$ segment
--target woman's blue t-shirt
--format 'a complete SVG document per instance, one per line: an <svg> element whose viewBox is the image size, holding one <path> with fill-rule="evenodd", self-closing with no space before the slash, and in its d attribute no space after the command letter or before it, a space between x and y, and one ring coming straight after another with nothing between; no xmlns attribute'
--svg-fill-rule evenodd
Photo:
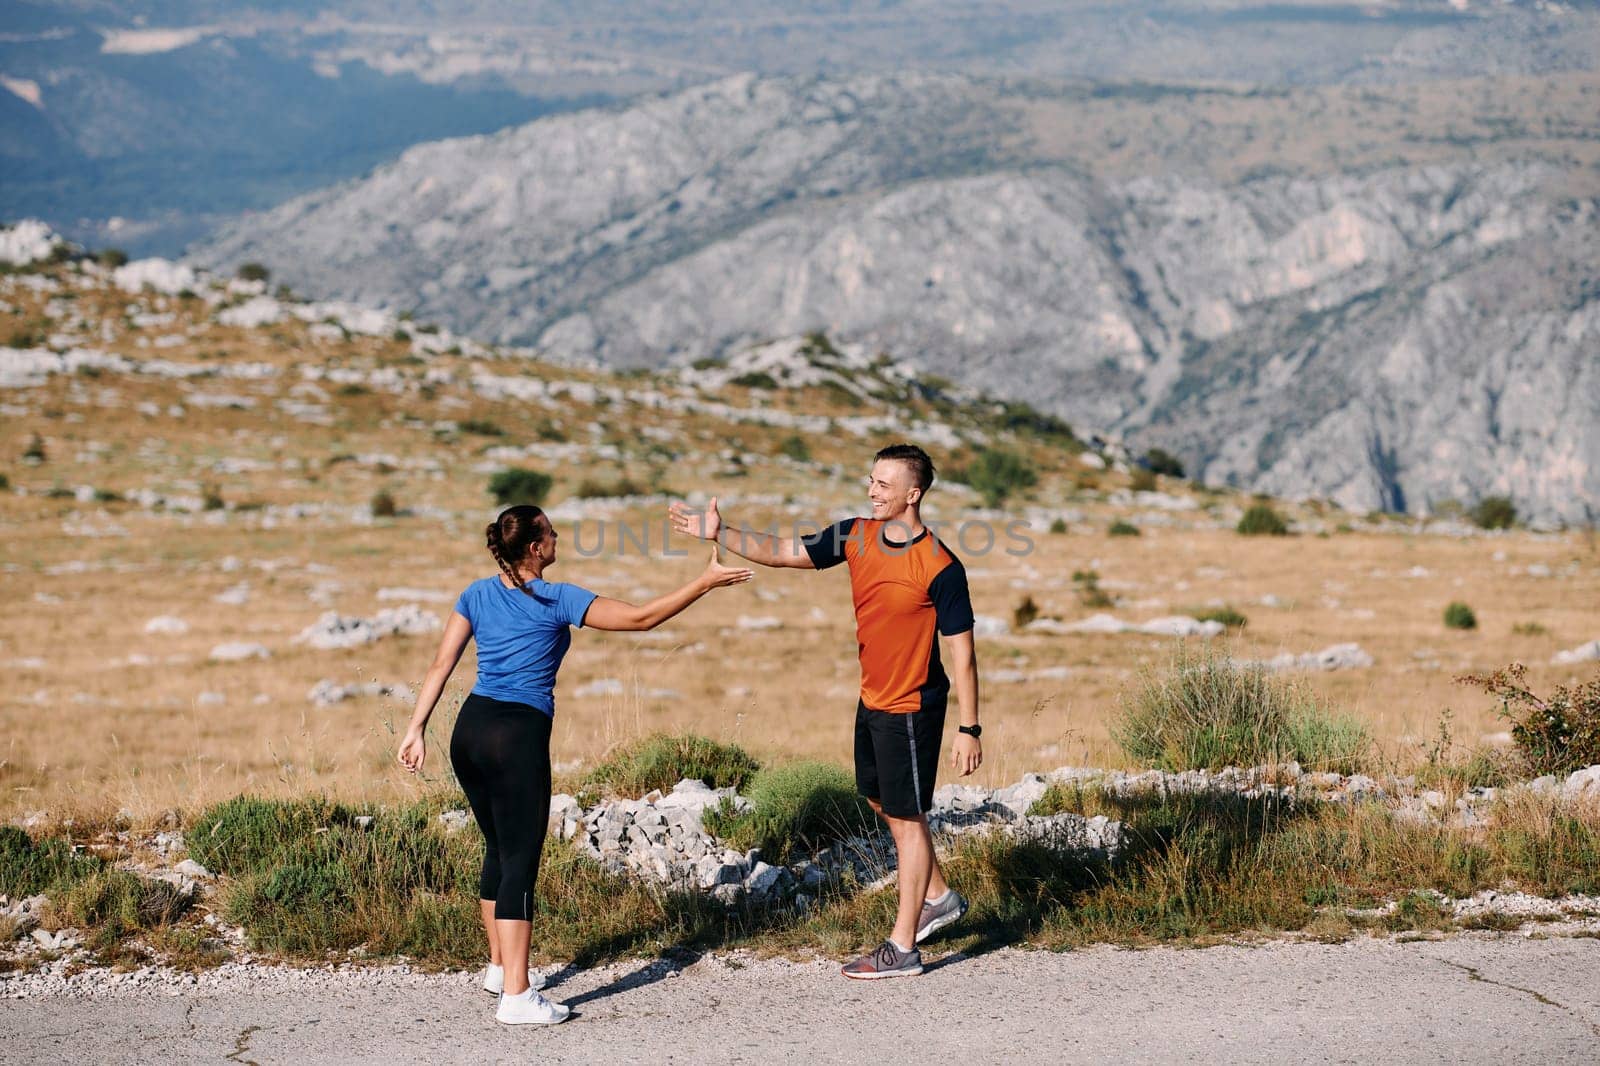
<svg viewBox="0 0 1600 1066"><path fill-rule="evenodd" d="M585 614L598 594L575 585L535 580L527 585L534 595L504 585L498 576L474 581L460 595L454 609L469 621L477 646L478 676L472 692L498 700L527 704L553 716L556 673L571 643L570 626L582 626Z"/></svg>

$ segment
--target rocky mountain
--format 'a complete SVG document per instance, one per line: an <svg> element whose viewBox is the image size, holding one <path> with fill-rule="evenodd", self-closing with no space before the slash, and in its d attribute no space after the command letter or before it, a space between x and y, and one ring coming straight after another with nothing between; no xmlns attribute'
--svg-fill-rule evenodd
<svg viewBox="0 0 1600 1066"><path fill-rule="evenodd" d="M1600 508L1600 203L1578 116L1598 88L1587 74L1568 86L1505 91L1500 112L1465 92L1353 99L1342 90L1294 94L1148 89L1144 98L1096 89L930 76L869 77L841 82L735 78L627 107L551 118L496 135L420 146L366 179L310 195L236 226L195 256L220 269L254 258L299 290L410 310L466 331L616 365L661 365L723 355L765 337L819 330L1001 396L1025 398L1080 425L1174 451L1200 477L1292 495L1328 496L1349 507L1409 510L1505 492L1542 520L1589 521ZM1452 139L1420 137L1418 124L1453 130ZM1539 137L1522 107L1542 108Z"/></svg>
<svg viewBox="0 0 1600 1066"><path fill-rule="evenodd" d="M238 0L11 0L0 11L0 220L40 216L71 238L169 256L237 211L268 207L302 192L362 173L416 143L498 129L551 112L715 81L733 74L842 77L909 71L995 76L1282 86L1351 84L1421 85L1442 79L1548 75L1593 69L1600 52L1600 18L1593 3L1535 0L1342 0L1289 4L1251 0L993 0L978 9L963 0L751 0L740 4L650 0L369 0L340 4Z"/></svg>

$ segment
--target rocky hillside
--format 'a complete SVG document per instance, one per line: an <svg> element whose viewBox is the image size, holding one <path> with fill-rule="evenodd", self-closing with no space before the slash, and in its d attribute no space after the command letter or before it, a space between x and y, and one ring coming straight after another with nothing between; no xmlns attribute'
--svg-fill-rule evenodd
<svg viewBox="0 0 1600 1066"><path fill-rule="evenodd" d="M1346 507L1412 510L1504 492L1541 520L1589 521L1600 497L1599 303L1593 282L1600 221L1587 119L1600 93L1593 74L1533 82L1287 93L1152 88L1094 89L928 76L871 77L839 82L735 78L622 108L547 119L493 136L422 145L370 176L248 219L195 253L208 266L260 259L299 290L399 308L566 357L639 367L724 356L762 338L817 329L1001 396L1024 397L1076 423L1166 447L1206 480L1336 500Z"/></svg>

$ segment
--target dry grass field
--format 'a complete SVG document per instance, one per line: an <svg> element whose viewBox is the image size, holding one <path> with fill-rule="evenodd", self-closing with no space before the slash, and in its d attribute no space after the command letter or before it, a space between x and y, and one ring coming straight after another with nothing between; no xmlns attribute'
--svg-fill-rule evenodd
<svg viewBox="0 0 1600 1066"><path fill-rule="evenodd" d="M1156 494L1132 494L1127 471L1091 469L1074 446L1005 418L994 404L952 404L876 371L862 396L825 386L774 389L700 374L614 376L477 350L410 325L369 336L323 320L223 326L216 314L251 293L129 294L63 267L0 279L0 470L10 485L0 496L0 668L0 818L129 809L142 818L247 792L401 799L428 787L397 770L392 753L411 706L403 695L360 695L324 706L307 698L316 683L416 685L430 660L437 634L395 635L349 649L319 650L295 639L327 610L361 618L411 603L442 618L465 583L493 571L480 531L496 509L485 487L495 469L526 465L549 473L563 556L551 576L630 600L663 591L694 573L702 556L692 543L664 540L665 503L676 493L718 494L730 519L746 525L831 520L856 508L872 451L900 436L921 441L951 470L989 443L1027 455L1039 482L1000 511L983 511L972 489L947 481L934 488L927 517L944 523L1028 521L1028 552L985 551L977 525L946 538L967 563L978 614L1009 623L1023 597L1067 623L1105 612L1135 622L1227 604L1249 619L1227 642L1251 659L1358 642L1373 666L1304 675L1317 694L1368 723L1386 763L1406 769L1436 737L1445 711L1458 744L1505 743L1491 699L1451 679L1521 660L1537 689L1593 675L1597 664L1551 665L1554 653L1600 637L1600 551L1592 531L1479 533L1406 519L1349 515L1315 503L1279 505L1296 530L1288 537L1243 537L1232 530L1249 497L1162 477ZM856 669L846 575L760 571L753 584L714 594L656 633L578 633L561 675L554 745L559 769L573 772L619 742L653 730L692 730L744 745L760 757L848 758ZM988 783L1064 764L1124 765L1107 729L1129 680L1170 653L1170 638L1012 631L979 638ZM429 777L449 777L443 756L452 716L474 677L470 649L433 721ZM1477 612L1475 631L1446 629L1442 612L1457 599ZM1093 571L1111 606L1089 607L1076 571ZM267 656L218 661L213 649L232 643L262 646ZM186 632L146 632L159 617L182 619ZM1141 536L1107 536L1116 518L1140 526ZM396 503L397 515L373 517L378 492ZM621 482L631 495L578 497ZM127 363L71 355L86 349L123 357ZM619 525L649 542L619 544Z"/></svg>

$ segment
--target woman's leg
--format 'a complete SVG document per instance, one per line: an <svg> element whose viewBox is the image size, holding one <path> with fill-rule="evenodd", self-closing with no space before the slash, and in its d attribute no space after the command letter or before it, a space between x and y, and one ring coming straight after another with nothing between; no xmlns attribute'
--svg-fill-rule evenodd
<svg viewBox="0 0 1600 1066"><path fill-rule="evenodd" d="M500 850L501 877L494 913L506 995L516 995L528 989L527 965L530 943L534 893L548 821L551 783L549 757L550 717L536 711L519 721L520 728L509 773L495 781L493 809Z"/></svg>
<svg viewBox="0 0 1600 1066"><path fill-rule="evenodd" d="M489 947L491 965L502 965L502 955L494 918L495 900L491 899L480 899L480 908L482 924Z"/></svg>
<svg viewBox="0 0 1600 1066"><path fill-rule="evenodd" d="M490 772L498 760L489 742L493 719L492 702L476 695L469 695L458 716L450 746L452 766L485 841L485 855L480 874L480 910L491 963L498 965L501 961L499 943L494 924L494 909L501 879L501 871L491 792Z"/></svg>

